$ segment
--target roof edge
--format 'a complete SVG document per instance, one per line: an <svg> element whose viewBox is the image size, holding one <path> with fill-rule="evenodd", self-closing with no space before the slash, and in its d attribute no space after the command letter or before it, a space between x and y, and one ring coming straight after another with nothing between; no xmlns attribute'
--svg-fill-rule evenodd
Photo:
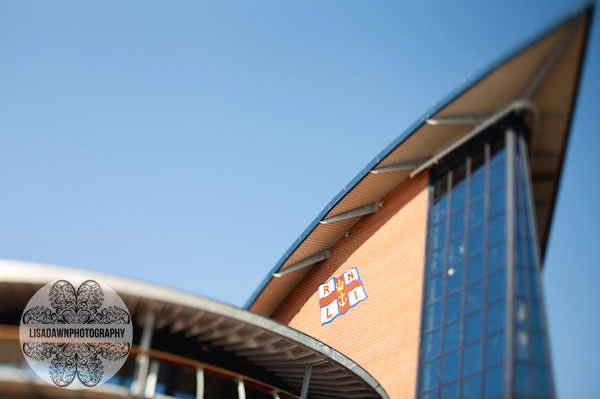
<svg viewBox="0 0 600 399"><path fill-rule="evenodd" d="M369 173L377 164L420 127L431 116L437 113L499 67L556 29L586 13L592 13L596 1L588 1L572 8L570 12L550 24L548 28L542 30L527 40L506 52L471 76L466 78L456 88L446 95L438 102L434 102L432 106L388 145L359 172L325 207L282 256L261 282L244 305L244 309L249 309L256 301L276 271L282 266L289 257L309 235L329 211Z"/></svg>

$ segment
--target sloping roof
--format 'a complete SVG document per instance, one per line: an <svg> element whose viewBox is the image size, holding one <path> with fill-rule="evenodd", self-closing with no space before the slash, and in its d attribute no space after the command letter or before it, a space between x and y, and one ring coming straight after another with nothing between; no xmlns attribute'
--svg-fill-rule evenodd
<svg viewBox="0 0 600 399"><path fill-rule="evenodd" d="M538 230L543 256L549 232L578 84L593 7L589 5L565 18L548 30L462 85L423 115L369 163L323 210L284 254L265 278L246 304L246 308L261 315L270 316L310 269L307 265L319 265L312 260L325 258L328 250L365 212L359 211L369 204L374 204L405 179L411 177L430 166L451 150L510 112L525 112L531 115L530 166L533 182Z"/></svg>
<svg viewBox="0 0 600 399"><path fill-rule="evenodd" d="M12 324L18 324L22 312L32 295L42 286L52 281L70 276L82 276L98 279L116 291L126 304L134 322L134 337L142 327L151 311L155 316L154 336L151 348L207 363L229 370L296 395L300 394L305 368L308 364L313 368L309 388L309 395L322 398L387 398L385 391L371 375L345 356L323 343L287 326L251 312L211 300L164 287L123 278L80 270L18 261L0 260L0 315L4 318L14 315Z"/></svg>

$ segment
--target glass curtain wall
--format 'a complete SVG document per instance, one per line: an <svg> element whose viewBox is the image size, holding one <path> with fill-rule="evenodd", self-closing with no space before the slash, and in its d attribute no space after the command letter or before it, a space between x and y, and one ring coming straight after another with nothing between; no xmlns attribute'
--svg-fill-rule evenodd
<svg viewBox="0 0 600 399"><path fill-rule="evenodd" d="M530 185L524 149L525 143L510 125L496 126L452 154L431 171L431 185L429 219L419 363L418 399L479 398L491 399L521 397L552 398L551 380L546 361L547 351L539 286L539 259L530 194ZM536 352L543 348L543 357L533 350L535 340Z"/></svg>

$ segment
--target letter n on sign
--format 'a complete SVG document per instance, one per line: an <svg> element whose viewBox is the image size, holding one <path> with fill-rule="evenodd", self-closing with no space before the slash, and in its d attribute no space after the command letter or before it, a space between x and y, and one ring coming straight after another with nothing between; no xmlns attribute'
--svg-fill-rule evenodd
<svg viewBox="0 0 600 399"><path fill-rule="evenodd" d="M339 315L346 313L348 310L367 298L362 281L361 280L357 268L352 268L337 278L334 277L325 283L319 286L318 291L319 295L320 317L321 325L329 323Z"/></svg>

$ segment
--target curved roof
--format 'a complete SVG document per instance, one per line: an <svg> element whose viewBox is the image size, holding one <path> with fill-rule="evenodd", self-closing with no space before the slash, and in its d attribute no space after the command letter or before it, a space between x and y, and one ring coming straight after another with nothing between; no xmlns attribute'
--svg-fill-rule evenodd
<svg viewBox="0 0 600 399"><path fill-rule="evenodd" d="M321 212L283 255L246 303L247 309L269 317L282 301L304 276L312 266L328 256L327 251L362 215L375 212L377 207L366 210L405 179L425 170L450 151L509 113L525 111L532 113L530 149L530 159L539 234L543 250L547 241L579 78L593 6L589 5L576 11L527 43L465 82L435 105L378 154Z"/></svg>
<svg viewBox="0 0 600 399"><path fill-rule="evenodd" d="M154 336L151 348L178 354L228 369L296 395L300 393L305 367L311 364L313 377L310 381L309 394L325 398L387 398L386 393L374 378L352 361L332 348L298 331L260 315L211 300L160 286L123 278L80 270L9 260L0 260L0 313L5 318L14 315L11 319L13 324L18 324L22 311L35 291L49 282L68 276L84 275L90 278L96 278L107 284L122 297L132 316L135 337L151 312L155 314Z"/></svg>

